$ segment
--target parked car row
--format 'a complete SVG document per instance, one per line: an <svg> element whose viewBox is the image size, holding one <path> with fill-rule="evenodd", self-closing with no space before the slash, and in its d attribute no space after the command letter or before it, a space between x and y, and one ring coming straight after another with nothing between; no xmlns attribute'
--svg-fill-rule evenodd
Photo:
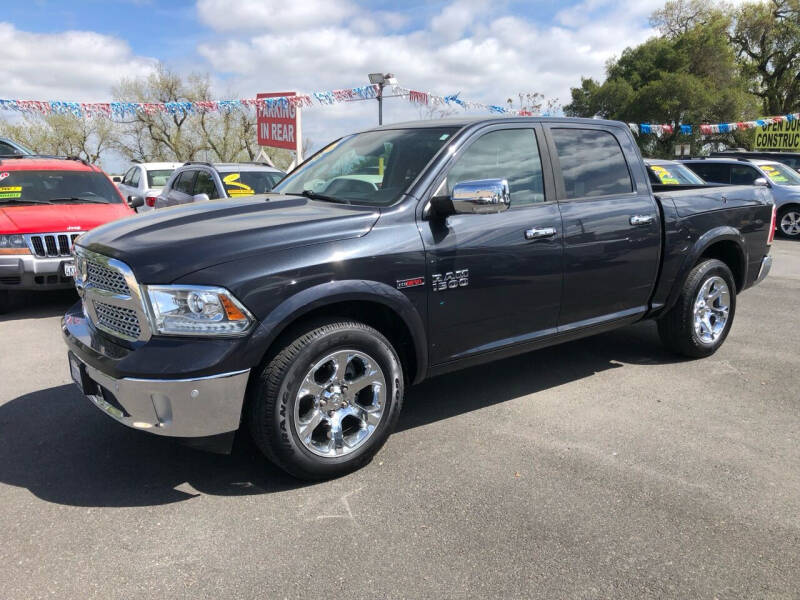
<svg viewBox="0 0 800 600"><path fill-rule="evenodd" d="M776 228L783 237L800 239L800 174L787 164L788 157L783 156L784 162L771 158L743 157L719 157L734 153L717 153L717 157L682 159L677 161L653 159L645 159L650 180L653 185L691 186L704 185L742 185L761 186L769 188L777 209ZM750 155L769 155L772 153L746 153Z"/></svg>

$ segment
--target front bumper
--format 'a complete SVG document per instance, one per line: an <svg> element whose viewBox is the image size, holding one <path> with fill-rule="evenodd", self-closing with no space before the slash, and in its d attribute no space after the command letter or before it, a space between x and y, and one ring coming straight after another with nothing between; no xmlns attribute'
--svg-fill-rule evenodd
<svg viewBox="0 0 800 600"><path fill-rule="evenodd" d="M49 258L37 257L31 254L21 254L17 255L0 255L0 289L15 290L63 289L74 288L74 279L64 275L63 263L72 261L71 257L59 257Z"/></svg>
<svg viewBox="0 0 800 600"><path fill-rule="evenodd" d="M773 260L772 255L767 255L763 257L759 271L753 285L757 284L764 280L770 272Z"/></svg>
<svg viewBox="0 0 800 600"><path fill-rule="evenodd" d="M80 362L85 370L83 391L89 400L104 412L119 422L130 427L165 436L187 438L214 436L234 431L239 428L242 407L250 369L191 379L146 379L126 378L116 379L91 366L70 354L71 359Z"/></svg>
<svg viewBox="0 0 800 600"><path fill-rule="evenodd" d="M96 406L118 421L128 426L160 435L195 440L230 433L239 428L250 368L260 360L248 346L246 338L224 339L173 338L154 336L146 342L121 343L96 330L85 316L80 301L69 309L62 320L62 333L71 358L80 365L88 381L83 387L87 396Z"/></svg>

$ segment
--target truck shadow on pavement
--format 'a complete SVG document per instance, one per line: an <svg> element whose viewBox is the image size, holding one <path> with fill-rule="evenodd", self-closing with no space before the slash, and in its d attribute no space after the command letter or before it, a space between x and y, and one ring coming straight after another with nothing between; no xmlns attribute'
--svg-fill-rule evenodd
<svg viewBox="0 0 800 600"><path fill-rule="evenodd" d="M246 435L239 435L232 455L217 455L190 449L174 441L124 427L92 407L71 383L26 394L0 406L0 482L28 489L33 495L50 502L74 506L130 507L160 505L188 500L200 494L239 496L279 492L308 485L290 477L266 461ZM625 363L660 364L677 361L660 347L652 324L645 323L603 335L561 345L432 379L409 390L398 428L406 430L574 381L608 369L623 367Z"/></svg>
<svg viewBox="0 0 800 600"><path fill-rule="evenodd" d="M28 291L16 292L11 295L11 304L8 311L0 315L0 322L36 318L62 316L71 305L78 301L79 297L74 289L43 292Z"/></svg>

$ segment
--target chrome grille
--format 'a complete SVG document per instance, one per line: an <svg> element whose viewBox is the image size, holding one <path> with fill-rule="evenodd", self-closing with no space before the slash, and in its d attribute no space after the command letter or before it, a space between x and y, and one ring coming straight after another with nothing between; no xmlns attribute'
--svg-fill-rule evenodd
<svg viewBox="0 0 800 600"><path fill-rule="evenodd" d="M67 233L53 233L31 234L25 236L27 239L29 248L35 256L42 257L51 257L70 256L74 241L81 233L65 232Z"/></svg>
<svg viewBox="0 0 800 600"><path fill-rule="evenodd" d="M130 296L130 291L123 274L116 270L110 268L90 259L87 259L86 270L87 268L87 282L92 285L98 288L114 292L121 295Z"/></svg>
<svg viewBox="0 0 800 600"><path fill-rule="evenodd" d="M83 301L84 311L86 315L96 328L115 337L130 341L146 341L152 336L141 289L130 267L123 262L88 250L79 245L75 249L76 273L75 281L76 287Z"/></svg>
<svg viewBox="0 0 800 600"><path fill-rule="evenodd" d="M98 324L111 331L120 334L124 337L138 339L141 334L141 330L137 313L134 310L108 304L94 300L93 304L98 320Z"/></svg>

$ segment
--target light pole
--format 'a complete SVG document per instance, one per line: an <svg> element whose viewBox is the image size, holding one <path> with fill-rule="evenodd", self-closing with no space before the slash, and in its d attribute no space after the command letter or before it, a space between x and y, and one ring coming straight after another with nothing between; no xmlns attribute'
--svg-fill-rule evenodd
<svg viewBox="0 0 800 600"><path fill-rule="evenodd" d="M383 90L386 85L396 85L397 81L393 74L389 73L384 74L382 73L370 73L368 77L371 84L378 85L378 92L377 99L379 106L378 117L379 125L382 125L382 112Z"/></svg>

